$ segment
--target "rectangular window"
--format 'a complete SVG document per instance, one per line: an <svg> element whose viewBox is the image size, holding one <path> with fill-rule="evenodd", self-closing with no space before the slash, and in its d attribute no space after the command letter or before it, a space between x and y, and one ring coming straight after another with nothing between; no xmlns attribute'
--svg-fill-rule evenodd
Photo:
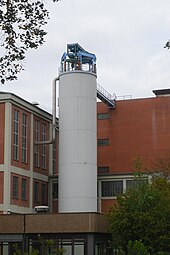
<svg viewBox="0 0 170 255"><path fill-rule="evenodd" d="M34 202L37 203L39 202L39 183L35 181L34 184Z"/></svg>
<svg viewBox="0 0 170 255"><path fill-rule="evenodd" d="M28 115L24 114L22 116L22 161L23 163L27 163L27 116Z"/></svg>
<svg viewBox="0 0 170 255"><path fill-rule="evenodd" d="M123 193L123 181L102 181L102 197L114 197L119 195Z"/></svg>
<svg viewBox="0 0 170 255"><path fill-rule="evenodd" d="M19 111L15 110L14 111L14 120L13 135L13 159L15 160L19 160Z"/></svg>
<svg viewBox="0 0 170 255"><path fill-rule="evenodd" d="M109 139L98 139L97 142L98 146L108 146L109 144Z"/></svg>
<svg viewBox="0 0 170 255"><path fill-rule="evenodd" d="M100 174L105 173L109 173L109 167L108 166L104 166L102 167L98 167L98 172L99 174L102 173Z"/></svg>
<svg viewBox="0 0 170 255"><path fill-rule="evenodd" d="M97 115L97 119L100 120L110 119L109 118L109 113L98 113Z"/></svg>
<svg viewBox="0 0 170 255"><path fill-rule="evenodd" d="M126 180L126 190L127 190L132 187L136 187L140 185L141 184L147 183L147 180L146 179L142 180L139 180L135 179L133 180Z"/></svg>
<svg viewBox="0 0 170 255"><path fill-rule="evenodd" d="M46 145L42 145L42 156L41 154L42 158L42 168L45 169L46 169ZM46 141L46 125L44 124L42 124L42 141Z"/></svg>
<svg viewBox="0 0 170 255"><path fill-rule="evenodd" d="M13 175L12 189L12 196L14 199L18 199L18 179L19 181L18 177L14 176Z"/></svg>
<svg viewBox="0 0 170 255"><path fill-rule="evenodd" d="M42 183L41 189L42 187L41 192L41 197L42 205L46 205L47 203L47 185L44 183Z"/></svg>
<svg viewBox="0 0 170 255"><path fill-rule="evenodd" d="M34 157L34 165L37 167L39 167L39 159L40 155L39 157L40 151L39 153L40 148L41 147L37 145L35 146ZM35 123L35 140L36 142L40 141L40 122L36 120Z"/></svg>
<svg viewBox="0 0 170 255"><path fill-rule="evenodd" d="M58 199L58 183L53 183L52 189L53 199Z"/></svg>
<svg viewBox="0 0 170 255"><path fill-rule="evenodd" d="M27 198L27 179L22 178L21 189L21 198L22 200L26 200Z"/></svg>

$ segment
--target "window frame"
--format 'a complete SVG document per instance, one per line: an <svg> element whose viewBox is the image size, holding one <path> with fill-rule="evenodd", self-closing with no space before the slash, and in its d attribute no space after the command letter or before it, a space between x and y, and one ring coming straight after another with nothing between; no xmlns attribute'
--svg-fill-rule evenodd
<svg viewBox="0 0 170 255"><path fill-rule="evenodd" d="M41 155L42 163L41 161L42 165L42 169L45 169L43 170L47 169L47 153L46 146L44 143L42 146L42 151ZM46 141L47 137L46 139L47 135L47 125L43 123L42 124L42 141Z"/></svg>
<svg viewBox="0 0 170 255"><path fill-rule="evenodd" d="M19 115L20 115L18 110L16 109L14 109L13 122L13 160L19 161Z"/></svg>
<svg viewBox="0 0 170 255"><path fill-rule="evenodd" d="M28 126L28 118L27 114L23 113L22 116L22 163L27 163L27 146L28 138L27 140Z"/></svg>
<svg viewBox="0 0 170 255"><path fill-rule="evenodd" d="M122 194L123 194L123 180L102 180L101 183L101 197L104 198L116 197ZM119 184L121 183L121 187L114 187L114 186L116 183ZM122 189L121 190L119 193L118 189ZM105 184L105 188L104 186Z"/></svg>
<svg viewBox="0 0 170 255"><path fill-rule="evenodd" d="M43 183L45 182L41 183L41 201L42 205L47 205L47 183Z"/></svg>
<svg viewBox="0 0 170 255"><path fill-rule="evenodd" d="M106 138L102 139L97 139L97 146L109 146L110 144L109 138Z"/></svg>
<svg viewBox="0 0 170 255"><path fill-rule="evenodd" d="M53 182L52 185L52 199L54 200L58 199L58 190L59 192L58 187L58 182ZM54 187L55 187L55 188L54 189Z"/></svg>
<svg viewBox="0 0 170 255"><path fill-rule="evenodd" d="M148 181L148 179L144 178L140 180L138 179L126 179L126 191L129 189L136 187L137 187L141 184L147 183Z"/></svg>
<svg viewBox="0 0 170 255"><path fill-rule="evenodd" d="M39 203L40 202L39 199L40 201L39 194L39 182L38 181L34 181L34 185L33 198L34 203Z"/></svg>
<svg viewBox="0 0 170 255"><path fill-rule="evenodd" d="M104 174L109 173L110 167L108 166L101 166L97 167L97 170L98 174Z"/></svg>
<svg viewBox="0 0 170 255"><path fill-rule="evenodd" d="M21 200L25 200L23 201L27 200L27 179L26 178L22 178L21 181Z"/></svg>
<svg viewBox="0 0 170 255"><path fill-rule="evenodd" d="M19 189L18 191L19 185L19 177L17 176L12 176L12 198L15 199L19 199Z"/></svg>
<svg viewBox="0 0 170 255"><path fill-rule="evenodd" d="M104 112L106 113L98 113L97 116L97 120L105 120L110 118L109 112Z"/></svg>
<svg viewBox="0 0 170 255"><path fill-rule="evenodd" d="M40 147L39 145L35 145L34 154L34 166L36 167L40 167ZM40 122L39 120L35 120L35 140L36 142L40 141Z"/></svg>

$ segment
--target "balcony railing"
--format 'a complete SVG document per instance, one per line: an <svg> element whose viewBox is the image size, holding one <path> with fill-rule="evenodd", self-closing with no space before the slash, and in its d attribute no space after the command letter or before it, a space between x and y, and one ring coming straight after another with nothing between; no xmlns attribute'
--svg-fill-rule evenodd
<svg viewBox="0 0 170 255"><path fill-rule="evenodd" d="M64 61L66 62L62 62L60 67L59 69L59 73L74 71L82 71L94 73L96 74L96 64L83 64L70 62Z"/></svg>

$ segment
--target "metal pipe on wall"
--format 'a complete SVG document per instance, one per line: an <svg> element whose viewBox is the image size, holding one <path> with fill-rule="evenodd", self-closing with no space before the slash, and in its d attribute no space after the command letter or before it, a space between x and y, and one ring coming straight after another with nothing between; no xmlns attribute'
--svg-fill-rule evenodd
<svg viewBox="0 0 170 255"><path fill-rule="evenodd" d="M59 77L55 77L57 78L54 78L52 85L52 136L50 140L44 141L35 141L35 145L39 145L52 144L55 142L55 138L56 134L55 135L56 125L56 82L59 81Z"/></svg>

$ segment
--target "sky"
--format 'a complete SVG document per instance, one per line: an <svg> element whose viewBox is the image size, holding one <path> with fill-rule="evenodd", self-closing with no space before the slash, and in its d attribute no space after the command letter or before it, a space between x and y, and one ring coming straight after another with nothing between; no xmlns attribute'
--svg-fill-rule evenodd
<svg viewBox="0 0 170 255"><path fill-rule="evenodd" d="M66 51L68 43L78 43L87 51L95 54L97 58L97 82L111 94L115 93L118 99L129 94L133 98L143 98L155 96L151 90L158 89L170 88L170 51L164 48L165 43L170 39L170 0L83 0L61 0L56 3L52 3L52 0L45 0L46 7L50 12L50 20L45 28L48 32L45 44L38 49L28 51L24 66L25 71L20 74L17 81L8 82L4 85L0 85L0 90L16 94L21 97L30 102L38 102L43 109L51 113L52 83L53 79L58 76L58 70L62 54Z"/></svg>

